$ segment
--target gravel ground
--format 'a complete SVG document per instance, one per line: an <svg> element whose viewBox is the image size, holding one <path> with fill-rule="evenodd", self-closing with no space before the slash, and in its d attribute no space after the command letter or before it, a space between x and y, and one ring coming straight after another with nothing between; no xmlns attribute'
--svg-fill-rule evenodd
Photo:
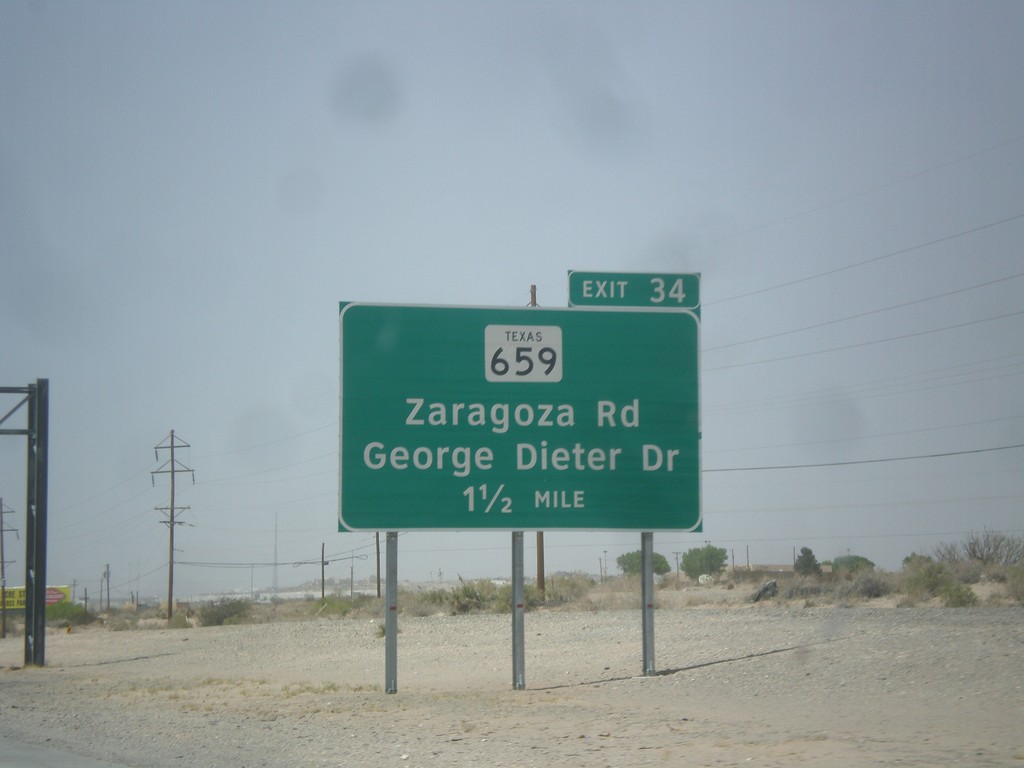
<svg viewBox="0 0 1024 768"><path fill-rule="evenodd" d="M384 643L377 620L341 619L175 630L81 630L47 635L47 667L22 669L23 639L0 640L0 736L140 768L172 766L548 766L556 763L595 766L699 765L790 766L794 763L853 766L1024 766L1024 611L1020 608L795 608L760 606L658 609L655 622L657 676L642 676L641 616L637 611L533 612L526 614L526 691L512 691L511 616L401 617L397 695L384 695Z"/></svg>

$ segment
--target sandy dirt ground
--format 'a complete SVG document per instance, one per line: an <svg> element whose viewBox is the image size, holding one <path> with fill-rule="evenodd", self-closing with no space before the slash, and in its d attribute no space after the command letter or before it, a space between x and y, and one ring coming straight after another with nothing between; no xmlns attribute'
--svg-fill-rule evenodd
<svg viewBox="0 0 1024 768"><path fill-rule="evenodd" d="M760 605L660 609L655 618L655 675L643 676L640 610L540 611L526 614L526 690L513 690L510 615L403 617L399 620L398 693L384 694L384 644L378 619L325 619L228 627L115 631L93 628L47 634L45 668L23 668L23 638L0 640L0 735L129 766L673 766L1024 766L1024 611L1019 607L966 608L789 607Z"/></svg>

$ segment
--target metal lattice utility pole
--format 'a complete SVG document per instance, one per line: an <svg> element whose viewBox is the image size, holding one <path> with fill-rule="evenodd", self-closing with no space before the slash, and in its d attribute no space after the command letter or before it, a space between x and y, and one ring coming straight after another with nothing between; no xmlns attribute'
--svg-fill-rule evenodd
<svg viewBox="0 0 1024 768"><path fill-rule="evenodd" d="M168 526L169 532L169 555L167 621L171 620L173 613L173 577L174 555L174 527L183 524L175 519L175 511L185 511L191 507L175 507L175 478L178 473L190 473L194 484L194 471L175 459L175 449L192 447L187 443L176 437L172 428L168 438L154 448L157 460L159 460L161 450L169 450L169 459L156 470L151 472L151 476L158 474L170 474L170 502L168 507L155 507L157 511L167 512L167 519L160 522ZM155 486L155 477L151 478Z"/></svg>
<svg viewBox="0 0 1024 768"><path fill-rule="evenodd" d="M0 387L0 394L25 395L21 401L0 418L0 426L23 406L27 404L27 420L24 428L0 428L0 435L23 435L27 437L27 470L25 526L26 531L25 594L25 665L45 666L45 625L48 483L49 379L37 379L35 383L22 387Z"/></svg>
<svg viewBox="0 0 1024 768"><path fill-rule="evenodd" d="M4 533L8 530L14 531L17 536L17 529L13 528L7 529L3 521L3 515L11 514L15 511L6 507L1 496L0 499L0 638L6 638L6 631L7 627L6 616L6 564L4 544Z"/></svg>

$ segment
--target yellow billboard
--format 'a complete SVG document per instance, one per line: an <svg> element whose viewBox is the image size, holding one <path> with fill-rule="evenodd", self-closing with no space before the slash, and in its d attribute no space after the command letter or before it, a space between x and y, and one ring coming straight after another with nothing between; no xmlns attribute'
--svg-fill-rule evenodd
<svg viewBox="0 0 1024 768"><path fill-rule="evenodd" d="M8 610L24 610L26 601L26 591L25 587L13 587L5 589L5 608ZM56 586L52 587L48 586L46 589L46 606L53 605L58 603L71 601L71 588L68 586Z"/></svg>

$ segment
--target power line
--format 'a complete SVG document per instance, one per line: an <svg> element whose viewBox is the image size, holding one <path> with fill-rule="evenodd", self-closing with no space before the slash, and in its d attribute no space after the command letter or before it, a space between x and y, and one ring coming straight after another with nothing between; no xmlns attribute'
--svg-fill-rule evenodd
<svg viewBox="0 0 1024 768"><path fill-rule="evenodd" d="M715 371L794 359L837 351L842 351L870 346L887 342L919 337L945 331L952 330L988 322L993 322L1019 316L1024 315L1024 309L987 318L982 318L947 326L862 342L806 352L798 353L766 359L703 368L704 371Z"/></svg>
<svg viewBox="0 0 1024 768"><path fill-rule="evenodd" d="M204 454L198 458L211 458L231 455L277 444L308 435L338 425L338 419L334 419L333 421L315 428L302 432L289 435L284 437L269 441L236 449L210 454Z"/></svg>
<svg viewBox="0 0 1024 768"><path fill-rule="evenodd" d="M1011 354L970 362L966 362L899 376L870 380L843 390L833 388L806 390L790 394L752 400L738 401L723 404L710 410L705 410L705 413L715 412L719 413L754 408L763 408L768 406L789 407L808 404L797 400L829 397L838 394L847 400L854 389L859 397L866 397L865 390L899 386L901 382L910 385L916 379L927 377L926 381L972 375L972 372L952 373L957 370L1020 358L1024 361L1024 354ZM981 372L990 372L1018 366L1019 362ZM923 391L916 388L909 391ZM937 386L949 386L948 383ZM965 382L952 382L956 384ZM969 383L977 380L972 379Z"/></svg>
<svg viewBox="0 0 1024 768"><path fill-rule="evenodd" d="M720 304L765 293L822 278L880 261L953 240L1024 218L1024 212L1012 216L911 246L889 252L858 262L800 278L728 297L707 302L701 302L704 307Z"/></svg>
<svg viewBox="0 0 1024 768"><path fill-rule="evenodd" d="M719 449L712 451L703 450L703 455L758 450L763 450L842 443L892 437L921 434L931 432L954 429L958 429L989 424L1003 423L1010 420L1024 418L1024 413L1005 417L946 425L929 427L915 430L906 430L873 434L847 438L840 438L780 444L769 444L726 449Z"/></svg>
<svg viewBox="0 0 1024 768"><path fill-rule="evenodd" d="M788 505L781 507L716 508L713 513L715 517L726 515L773 514L787 514L791 513L808 514L835 512L845 512L851 510L888 509L905 509L915 507L929 507L941 505L961 505L968 504L975 505L985 502L998 502L1024 499L1021 494L1006 494L1008 495L951 497L880 502L853 502L845 504L816 504L809 507Z"/></svg>
<svg viewBox="0 0 1024 768"><path fill-rule="evenodd" d="M1024 448L1024 443L1018 444L978 449L908 456L834 462L786 465L702 469L702 473L740 472L751 471L776 470L829 467L881 463L958 456Z"/></svg>
<svg viewBox="0 0 1024 768"><path fill-rule="evenodd" d="M982 283L915 300L868 311L811 325L754 338L711 347L704 347L700 350L704 353L775 338L805 331L818 329L823 327L915 305L989 286L1024 277L1024 273L1019 273L983 283Z"/></svg>
<svg viewBox="0 0 1024 768"><path fill-rule="evenodd" d="M203 485L225 484L235 481L282 470L307 464L326 458L337 457L337 451L334 451L301 461L244 474L203 481ZM281 480L300 479L325 473L315 473L317 474L303 476L296 478L285 478L263 482L280 482Z"/></svg>
<svg viewBox="0 0 1024 768"><path fill-rule="evenodd" d="M817 213L896 186L905 182L920 178L924 176L1024 140L1024 135L1019 135L998 144L974 151L950 160L896 179L789 215L692 246L690 250L695 251L723 242L750 234L815 213ZM679 254L666 254L662 259Z"/></svg>

